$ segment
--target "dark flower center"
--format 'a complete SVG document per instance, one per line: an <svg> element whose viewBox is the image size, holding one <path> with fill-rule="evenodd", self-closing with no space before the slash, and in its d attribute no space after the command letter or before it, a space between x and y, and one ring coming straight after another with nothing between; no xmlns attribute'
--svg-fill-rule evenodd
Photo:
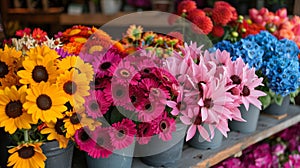
<svg viewBox="0 0 300 168"><path fill-rule="evenodd" d="M27 159L33 157L35 153L34 148L35 147L30 146L28 147L22 147L19 151L18 149L18 154L20 158Z"/></svg>
<svg viewBox="0 0 300 168"><path fill-rule="evenodd" d="M40 83L42 81L47 82L49 77L48 74L48 73L45 67L43 66L35 66L35 67L32 72L32 77L35 82Z"/></svg>
<svg viewBox="0 0 300 168"><path fill-rule="evenodd" d="M242 91L242 95L245 96L249 96L250 94L250 89L246 86L244 86Z"/></svg>
<svg viewBox="0 0 300 168"><path fill-rule="evenodd" d="M146 67L143 71L145 72L143 73L150 73L150 70L147 68Z"/></svg>
<svg viewBox="0 0 300 168"><path fill-rule="evenodd" d="M77 114L75 112L70 118L70 122L75 125L76 124L80 123L80 120Z"/></svg>
<svg viewBox="0 0 300 168"><path fill-rule="evenodd" d="M136 96L134 95L133 94L130 98L132 103L135 103L137 100Z"/></svg>
<svg viewBox="0 0 300 168"><path fill-rule="evenodd" d="M199 112L196 118L195 117L194 125L201 125L202 123L202 119L201 112L199 109Z"/></svg>
<svg viewBox="0 0 300 168"><path fill-rule="evenodd" d="M85 132L83 131L80 136L80 139L83 141L85 141L89 139L89 135Z"/></svg>
<svg viewBox="0 0 300 168"><path fill-rule="evenodd" d="M150 111L152 110L152 105L150 104L146 104L145 106L145 110Z"/></svg>
<svg viewBox="0 0 300 168"><path fill-rule="evenodd" d="M200 98L204 97L203 96L203 89L202 84L206 84L206 82L202 81L198 82L197 86L198 84L199 94Z"/></svg>
<svg viewBox="0 0 300 168"><path fill-rule="evenodd" d="M118 89L116 92L116 96L119 97L121 97L123 94L123 90L122 89Z"/></svg>
<svg viewBox="0 0 300 168"><path fill-rule="evenodd" d="M60 119L58 120L57 121L54 128L55 128L55 131L60 135L64 135L63 130L62 128L64 124L63 120Z"/></svg>
<svg viewBox="0 0 300 168"><path fill-rule="evenodd" d="M125 135L125 131L123 130L119 130L117 134L117 135L119 138L123 138Z"/></svg>
<svg viewBox="0 0 300 168"><path fill-rule="evenodd" d="M48 95L42 94L37 98L36 102L38 107L42 110L46 110L50 109L52 105L52 101L50 97Z"/></svg>
<svg viewBox="0 0 300 168"><path fill-rule="evenodd" d="M163 132L167 130L168 126L167 122L165 121L161 121L159 126L161 131Z"/></svg>
<svg viewBox="0 0 300 168"><path fill-rule="evenodd" d="M76 83L72 81L70 81L66 82L63 86L63 90L68 94L71 95L75 93L77 89L77 84Z"/></svg>
<svg viewBox="0 0 300 168"><path fill-rule="evenodd" d="M233 84L241 84L241 79L238 77L240 76L234 75L229 78L232 80Z"/></svg>
<svg viewBox="0 0 300 168"><path fill-rule="evenodd" d="M7 75L9 71L8 69L8 65L5 64L7 63L0 61L0 78L4 78L6 74Z"/></svg>
<svg viewBox="0 0 300 168"><path fill-rule="evenodd" d="M97 143L99 146L103 146L105 141L103 138L104 137L101 137L97 138Z"/></svg>
<svg viewBox="0 0 300 168"><path fill-rule="evenodd" d="M102 70L106 70L110 68L112 64L110 63L112 62L105 62L101 64L100 67Z"/></svg>
<svg viewBox="0 0 300 168"><path fill-rule="evenodd" d="M208 108L212 108L214 106L213 102L211 98L206 98L204 101L204 107Z"/></svg>
<svg viewBox="0 0 300 168"><path fill-rule="evenodd" d="M90 107L91 110L95 111L99 109L99 108L98 104L95 100L91 102L89 107Z"/></svg>
<svg viewBox="0 0 300 168"><path fill-rule="evenodd" d="M6 115L10 118L16 118L22 115L22 104L19 100L17 101L11 101L6 105L5 110Z"/></svg>

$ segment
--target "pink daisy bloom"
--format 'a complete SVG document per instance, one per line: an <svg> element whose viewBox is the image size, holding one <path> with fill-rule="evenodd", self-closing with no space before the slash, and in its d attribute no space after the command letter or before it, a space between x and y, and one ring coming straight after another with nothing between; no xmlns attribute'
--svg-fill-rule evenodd
<svg viewBox="0 0 300 168"><path fill-rule="evenodd" d="M113 74L112 83L119 83L125 86L128 86L130 82L134 75L138 73L135 69L131 64L130 62L126 61L121 61L118 65L114 72L109 72Z"/></svg>
<svg viewBox="0 0 300 168"><path fill-rule="evenodd" d="M186 42L184 45L185 46L180 48L182 53L182 54L179 55L184 55L184 59L185 59L187 64L190 65L190 63L194 62L194 61L198 62L202 56L203 52L202 50L203 46L197 47L197 43L195 42L191 42L189 46Z"/></svg>
<svg viewBox="0 0 300 168"><path fill-rule="evenodd" d="M215 63L216 65L216 74L218 78L219 76L219 74L223 74L225 70L227 65L228 65L232 62L231 60L230 53L224 50L225 51L220 51L218 48L217 51L212 53L209 53L209 51L205 51L204 54L204 58L206 63L207 62L211 61Z"/></svg>
<svg viewBox="0 0 300 168"><path fill-rule="evenodd" d="M183 57L179 56L174 56L172 57L168 57L165 62L165 69L175 77L176 77L177 82L181 85L184 85L186 83L187 79L186 75L189 68L188 64L183 60Z"/></svg>
<svg viewBox="0 0 300 168"><path fill-rule="evenodd" d="M102 56L103 55L98 56L100 57L99 65L97 67L97 77L101 78L105 76L110 76L114 75L110 72L114 72L115 69L118 64L121 60L121 53L116 50L109 50Z"/></svg>
<svg viewBox="0 0 300 168"><path fill-rule="evenodd" d="M204 128L202 124L203 124L202 119L201 113L199 111L199 107L193 109L189 109L187 114L180 117L180 120L186 125L190 125L187 132L186 141L190 140L195 134L197 129L200 134L205 140L210 142L210 138L208 133L206 129Z"/></svg>
<svg viewBox="0 0 300 168"><path fill-rule="evenodd" d="M152 127L152 124L145 122L146 123L141 123L138 125L137 134L136 138L138 143L141 144L147 144L151 139L154 134L154 131Z"/></svg>
<svg viewBox="0 0 300 168"><path fill-rule="evenodd" d="M85 129L83 128L79 128L81 129L76 130L74 137L75 141L79 148L79 149L88 153L93 146L94 145L94 141L90 138L89 134L85 132L89 129L85 128Z"/></svg>
<svg viewBox="0 0 300 168"><path fill-rule="evenodd" d="M85 101L84 106L86 110L85 110L88 116L93 118L95 119L99 117L102 117L103 116L100 109L98 102L95 95L95 91L91 91L89 96L85 97Z"/></svg>
<svg viewBox="0 0 300 168"><path fill-rule="evenodd" d="M126 87L120 84L116 83L111 86L111 93L114 105L118 106L122 106L127 104L131 102L129 96L129 87L130 86Z"/></svg>
<svg viewBox="0 0 300 168"><path fill-rule="evenodd" d="M107 158L111 155L114 148L111 143L111 140L109 134L109 128L105 128L100 126L101 127L96 127L96 128L92 133L92 138L94 141L95 142L93 147L90 147L90 149L88 153L88 155L94 158Z"/></svg>
<svg viewBox="0 0 300 168"><path fill-rule="evenodd" d="M262 105L258 98L267 94L259 90L254 89L262 84L263 78L258 78L256 74L255 73L255 69L253 68L249 69L247 66L243 68L245 72L245 78L248 80L243 80L242 83L242 87L243 85L241 92L241 97L242 101L245 106L246 110L248 110L250 102L252 104L261 110L261 105Z"/></svg>
<svg viewBox="0 0 300 168"><path fill-rule="evenodd" d="M175 119L171 118L166 115L168 115L167 112L164 112L161 116L154 121L153 129L155 130L155 134L158 134L159 138L163 140L164 141L168 141L172 139L172 134L175 130L176 132L176 126Z"/></svg>
<svg viewBox="0 0 300 168"><path fill-rule="evenodd" d="M167 69L160 68L156 68L155 72L154 70L154 74L158 79L158 80L162 82L163 86L168 87L166 88L171 88L173 84L178 84L176 79L170 72L169 73Z"/></svg>
<svg viewBox="0 0 300 168"><path fill-rule="evenodd" d="M160 102L151 102L148 100L147 100L142 104L144 105L138 108L140 109L137 109L138 113L138 119L142 121L143 122L149 122L155 119L163 113L165 108L165 104L164 104Z"/></svg>
<svg viewBox="0 0 300 168"><path fill-rule="evenodd" d="M120 122L112 124L112 127L110 127L110 131L109 134L111 138L112 142L112 145L117 149L122 149L127 147L131 145L134 141L134 137L137 131L136 130L136 125L130 120L126 118Z"/></svg>
<svg viewBox="0 0 300 168"><path fill-rule="evenodd" d="M200 106L201 115L202 117L202 121L209 123L219 123L221 118L225 117L227 119L232 119L232 117L230 109L227 105L229 104L227 103L233 103L234 100L229 96L228 95L227 90L228 90L225 86L226 83L225 80L220 80L216 78L214 78L214 80L210 83L206 84L202 84L203 92L203 97L198 101L198 105Z"/></svg>

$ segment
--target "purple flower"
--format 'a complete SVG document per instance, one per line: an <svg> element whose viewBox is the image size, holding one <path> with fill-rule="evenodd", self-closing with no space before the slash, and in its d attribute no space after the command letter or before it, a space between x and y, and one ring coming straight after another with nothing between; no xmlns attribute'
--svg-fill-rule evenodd
<svg viewBox="0 0 300 168"><path fill-rule="evenodd" d="M283 166L283 168L299 168L300 166L300 154L292 154L294 155L289 155L289 159L288 162L286 162Z"/></svg>
<svg viewBox="0 0 300 168"><path fill-rule="evenodd" d="M271 147L272 149L272 154L278 156L284 153L284 152L286 148L287 147L283 144L279 143L280 144L277 144Z"/></svg>

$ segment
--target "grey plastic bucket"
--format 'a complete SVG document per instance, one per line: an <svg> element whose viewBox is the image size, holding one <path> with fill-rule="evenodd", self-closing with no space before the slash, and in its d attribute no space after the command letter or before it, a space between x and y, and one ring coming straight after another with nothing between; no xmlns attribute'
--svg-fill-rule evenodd
<svg viewBox="0 0 300 168"><path fill-rule="evenodd" d="M176 131L172 133L172 139L168 141L163 141L159 139L157 135L153 136L149 143L144 145L136 144L135 153L135 157L140 157L141 161L148 165L158 167L173 167L176 163L176 161L180 159L182 154L182 150L184 141L184 137L186 133L186 130L187 126L181 123L177 123L176 126Z"/></svg>
<svg viewBox="0 0 300 168"><path fill-rule="evenodd" d="M233 120L234 121L229 121L229 126L230 130L239 132L244 133L248 133L255 132L256 130L259 117L260 111L257 107L251 104L250 104L248 112L245 108L244 105L242 105L239 107L241 114L242 118L246 120L246 122L242 122Z"/></svg>
<svg viewBox="0 0 300 168"><path fill-rule="evenodd" d="M72 166L72 162L74 146L74 142L70 140L66 148L59 148L59 145L57 141L50 141L52 142L47 142L42 145L41 147L43 151L44 154L46 155L47 159L45 163L45 167L48 168L71 168Z"/></svg>
<svg viewBox="0 0 300 168"><path fill-rule="evenodd" d="M265 113L275 115L281 115L286 114L289 106L290 102L289 96L287 96L283 98L283 101L281 105L278 105L275 103L270 104L267 108L262 111Z"/></svg>
<svg viewBox="0 0 300 168"><path fill-rule="evenodd" d="M86 159L88 168L131 168L133 157L133 155L135 143L133 143L133 144L126 148L121 150L116 150L107 158L93 158L86 153Z"/></svg>
<svg viewBox="0 0 300 168"><path fill-rule="evenodd" d="M215 134L213 138L213 139L209 142L202 138L202 137L198 131L197 129L196 133L192 139L187 142L190 146L194 147L194 148L207 150L210 149L215 149L221 146L223 138L223 136L221 132L219 130L215 129ZM204 128L207 130L209 130L207 124L204 124Z"/></svg>

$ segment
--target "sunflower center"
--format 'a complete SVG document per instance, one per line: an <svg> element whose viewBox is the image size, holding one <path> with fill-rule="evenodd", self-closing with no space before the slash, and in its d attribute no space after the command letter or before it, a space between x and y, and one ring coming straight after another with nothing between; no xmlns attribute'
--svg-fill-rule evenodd
<svg viewBox="0 0 300 168"><path fill-rule="evenodd" d="M80 123L80 120L77 114L75 112L70 118L70 122L75 125L76 124Z"/></svg>
<svg viewBox="0 0 300 168"><path fill-rule="evenodd" d="M109 62L105 62L101 64L100 67L102 70L106 70L110 68L112 64Z"/></svg>
<svg viewBox="0 0 300 168"><path fill-rule="evenodd" d="M246 86L244 86L242 91L242 95L245 96L249 96L250 94L250 89Z"/></svg>
<svg viewBox="0 0 300 168"><path fill-rule="evenodd" d="M239 76L235 75L233 75L229 78L232 80L233 84L241 84L241 80Z"/></svg>
<svg viewBox="0 0 300 168"><path fill-rule="evenodd" d="M166 121L161 121L159 125L160 130L163 132L167 130L168 125Z"/></svg>
<svg viewBox="0 0 300 168"><path fill-rule="evenodd" d="M63 86L63 89L67 94L72 95L76 92L77 88L77 87L76 83L72 81L70 81L66 82Z"/></svg>
<svg viewBox="0 0 300 168"><path fill-rule="evenodd" d="M45 67L43 66L35 66L35 67L32 72L32 77L35 82L40 83L42 81L47 82L49 77L48 74L48 73Z"/></svg>
<svg viewBox="0 0 300 168"><path fill-rule="evenodd" d="M130 72L128 70L124 69L123 68L120 72L120 73L123 77L128 78L130 76Z"/></svg>
<svg viewBox="0 0 300 168"><path fill-rule="evenodd" d="M64 124L63 120L59 119L59 121L58 119L55 125L55 131L60 135L64 135L62 128Z"/></svg>
<svg viewBox="0 0 300 168"><path fill-rule="evenodd" d="M46 110L50 109L52 105L52 101L50 97L48 95L42 94L37 98L36 102L38 107L42 110Z"/></svg>
<svg viewBox="0 0 300 168"><path fill-rule="evenodd" d="M0 61L0 78L4 78L6 74L7 75L9 71L8 69L8 65L4 62Z"/></svg>
<svg viewBox="0 0 300 168"><path fill-rule="evenodd" d="M204 101L204 107L208 108L212 108L214 105L214 104L211 98L206 98Z"/></svg>
<svg viewBox="0 0 300 168"><path fill-rule="evenodd" d="M119 138L123 138L125 135L125 131L123 130L119 130L117 134L117 135Z"/></svg>
<svg viewBox="0 0 300 168"><path fill-rule="evenodd" d="M22 115L22 104L19 100L17 101L11 101L6 105L5 110L6 115L10 118L16 118Z"/></svg>
<svg viewBox="0 0 300 168"><path fill-rule="evenodd" d="M28 147L23 147L19 150L18 151L19 158L20 157L24 159L27 159L33 157L35 153L34 148L35 147L30 146Z"/></svg>

